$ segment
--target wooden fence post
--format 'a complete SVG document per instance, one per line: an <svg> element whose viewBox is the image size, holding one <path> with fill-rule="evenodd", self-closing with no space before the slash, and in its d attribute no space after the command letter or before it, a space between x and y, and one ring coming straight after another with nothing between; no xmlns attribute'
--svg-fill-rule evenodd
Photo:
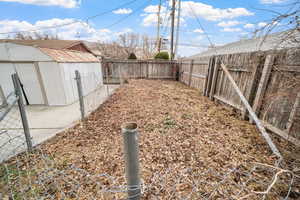
<svg viewBox="0 0 300 200"><path fill-rule="evenodd" d="M182 60L180 60L180 62L178 64L178 81L181 82L182 82Z"/></svg>
<svg viewBox="0 0 300 200"><path fill-rule="evenodd" d="M211 82L213 69L214 63L214 57L211 57L209 60L208 66L208 70L206 79L207 79L205 88L205 92L204 96L207 96L208 97L210 93L211 87Z"/></svg>
<svg viewBox="0 0 300 200"><path fill-rule="evenodd" d="M267 86L271 73L274 61L274 56L272 55L268 55L266 58L263 69L261 78L259 84L258 88L254 102L253 107L254 112L258 115L259 111L261 107L262 103L265 93ZM253 123L253 121L254 120L250 119L250 122Z"/></svg>
<svg viewBox="0 0 300 200"><path fill-rule="evenodd" d="M189 79L188 85L191 86L192 77L194 62L194 60L191 60L190 66Z"/></svg>
<svg viewBox="0 0 300 200"><path fill-rule="evenodd" d="M299 109L300 112L300 91L297 95L295 102L289 117L287 125L287 131L288 135L290 133L293 126L294 121L296 116L296 114Z"/></svg>
<svg viewBox="0 0 300 200"><path fill-rule="evenodd" d="M251 116L251 120L252 118L255 122L257 127L273 152L273 153L279 157L280 161L282 160L282 156L281 154L274 143L269 135L266 131L265 127L264 127L262 122L259 119L244 96L243 95L243 94L234 80L227 68L223 63L221 63L221 67L225 73L227 77L232 84L233 87L240 98L242 102L249 112Z"/></svg>
<svg viewBox="0 0 300 200"><path fill-rule="evenodd" d="M147 79L149 79L149 74L150 76L149 71L149 62L147 62Z"/></svg>
<svg viewBox="0 0 300 200"><path fill-rule="evenodd" d="M215 60L213 72L212 76L212 80L210 92L210 99L212 100L214 99L214 95L217 83L218 72L219 68L219 61L217 57L216 56Z"/></svg>
<svg viewBox="0 0 300 200"><path fill-rule="evenodd" d="M251 106L252 102L253 104L253 96L255 92L255 89L256 81L258 78L259 73L257 72L259 71L260 59L259 62L254 64L254 68L252 73L251 80L249 86L250 84L250 88L249 90L245 95L245 96ZM244 110L242 112L242 119L246 120L247 114L248 112L246 108L244 108Z"/></svg>
<svg viewBox="0 0 300 200"><path fill-rule="evenodd" d="M140 78L139 76L140 79L143 78L142 69L142 61L139 61L140 69Z"/></svg>
<svg viewBox="0 0 300 200"><path fill-rule="evenodd" d="M179 76L179 62L174 62L173 67L173 80L177 81L178 78L178 82L179 81L178 77L179 79L178 74Z"/></svg>

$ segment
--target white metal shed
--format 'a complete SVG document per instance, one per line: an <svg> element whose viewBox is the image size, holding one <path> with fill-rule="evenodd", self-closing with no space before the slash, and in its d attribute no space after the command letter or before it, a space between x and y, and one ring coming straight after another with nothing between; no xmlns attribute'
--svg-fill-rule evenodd
<svg viewBox="0 0 300 200"><path fill-rule="evenodd" d="M101 85L103 84L101 65L98 59L90 53L77 51L51 49L47 48L41 48L11 43L0 43L0 83L6 96L13 90L13 85L11 79L11 74L17 71L23 88L23 92L28 104L32 105L36 104L41 105L68 105L78 100L77 89L75 79L75 70L77 70L81 73L85 95L91 92Z"/></svg>

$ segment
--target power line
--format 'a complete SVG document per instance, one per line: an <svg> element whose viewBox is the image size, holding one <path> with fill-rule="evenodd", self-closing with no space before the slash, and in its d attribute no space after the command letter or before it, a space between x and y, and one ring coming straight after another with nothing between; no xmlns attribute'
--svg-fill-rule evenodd
<svg viewBox="0 0 300 200"><path fill-rule="evenodd" d="M190 6L192 5L188 4L190 9L191 9L191 10L193 14L196 19L196 20L200 27L203 32L207 38L211 46L213 47L214 45L211 40L209 36L202 25L198 17L194 11L194 9Z"/></svg>
<svg viewBox="0 0 300 200"><path fill-rule="evenodd" d="M174 58L174 34L175 18L175 10L176 0L172 0L172 5L171 20L171 41L170 48L171 60L175 59Z"/></svg>
<svg viewBox="0 0 300 200"><path fill-rule="evenodd" d="M181 0L178 0L178 9L177 24L176 37L176 41L174 53L177 58L178 48L179 39L180 29L180 25L181 9Z"/></svg>
<svg viewBox="0 0 300 200"><path fill-rule="evenodd" d="M170 16L168 12L167 12L165 16L164 23L162 27L163 31L162 29L162 36L164 37L168 31L168 26L170 18Z"/></svg>
<svg viewBox="0 0 300 200"><path fill-rule="evenodd" d="M23 33L28 32L36 32L36 31L49 29L58 28L65 26L66 26L77 23L82 23L82 21L76 20L68 23L66 23L64 24L51 26L38 28L37 29L27 30L16 31L6 32L1 32L0 35L7 34Z"/></svg>
<svg viewBox="0 0 300 200"><path fill-rule="evenodd" d="M110 13L115 10L117 10L127 6L137 1L138 0L133 0L131 1L130 1L126 3L122 4L119 6L115 8L111 9L107 11L105 11L101 13L91 16L86 18L86 22L87 21L94 18Z"/></svg>
<svg viewBox="0 0 300 200"><path fill-rule="evenodd" d="M141 10L143 8L145 8L143 7L152 1L153 0L149 0L144 4L143 4L135 10L129 14L117 21L103 28L105 29L109 28L118 24L125 20L136 13L137 12Z"/></svg>
<svg viewBox="0 0 300 200"><path fill-rule="evenodd" d="M163 21L163 24L161 30L162 28L162 34L161 34L164 38L167 32L168 26L168 24L170 19L170 15L169 10L170 8L168 3L167 0L166 0L167 4L167 5ZM163 29L164 27L164 31Z"/></svg>
<svg viewBox="0 0 300 200"><path fill-rule="evenodd" d="M158 14L157 27L157 48L159 53L160 51L161 42L160 31L161 20L160 17L161 19L160 13L161 15L161 8L162 0L159 0L158 11L157 16Z"/></svg>
<svg viewBox="0 0 300 200"><path fill-rule="evenodd" d="M265 127L261 125L261 123L259 119L258 119L256 115L253 111L251 113L251 106L248 102L246 98L244 97L242 93L239 89L238 85L237 85L227 69L225 64L223 63L222 59L220 59L221 65L221 67L229 79L236 91L244 105L247 109L251 115L252 120L253 119L257 118L256 123L256 125L259 130L264 138L268 144L270 148L275 155L279 157L279 159L277 163L278 165L282 160L283 158L280 152L275 145L269 135L266 131ZM204 33L206 33L204 28L201 23L198 17L195 13L191 6L189 5L190 8L194 14L197 20L197 21ZM212 47L213 46L214 46L208 34L206 34L208 40ZM216 48L213 48L217 56L218 53Z"/></svg>
<svg viewBox="0 0 300 200"><path fill-rule="evenodd" d="M199 45L188 43L178 43L178 46L183 46L196 47L203 48L207 48L210 46L208 45ZM169 44L170 44L169 40L168 42L165 42Z"/></svg>
<svg viewBox="0 0 300 200"><path fill-rule="evenodd" d="M9 34L23 33L28 32L35 32L41 30L51 29L58 28L62 27L67 26L78 23L84 23L84 21L86 21L88 23L89 20L112 12L113 11L121 8L131 4L139 0L132 0L128 2L118 6L119 7L116 7L107 11L102 12L98 14L85 18L85 20L82 20L75 20L71 22L59 25L50 26L38 28L30 30L13 31L9 32L4 32L0 33L0 35Z"/></svg>

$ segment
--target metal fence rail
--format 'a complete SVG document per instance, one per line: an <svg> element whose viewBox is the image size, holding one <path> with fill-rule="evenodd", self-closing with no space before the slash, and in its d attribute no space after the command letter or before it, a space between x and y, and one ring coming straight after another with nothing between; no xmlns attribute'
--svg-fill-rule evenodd
<svg viewBox="0 0 300 200"><path fill-rule="evenodd" d="M91 76L87 78L87 77L79 73L79 71L75 71L75 78L78 91L79 103L81 114L81 119L85 118L88 114L96 110L106 98L108 98L112 91L110 90L108 85L104 85L103 82L103 78L95 75L91 77ZM91 89L89 85L93 85L96 87L92 89Z"/></svg>
<svg viewBox="0 0 300 200"><path fill-rule="evenodd" d="M52 155L42 146L32 147L29 132L26 134L26 115L21 95L18 91L18 80L15 74L14 79L16 90L7 100L7 105L0 110L0 153L1 157L0 166L0 199L18 200L23 199L32 199L36 200L47 199L102 199L106 200L123 199L143 199L176 199L185 200L202 199L206 200L223 199L244 199L251 200L268 199L281 200L296 199L300 198L300 190L299 186L300 178L294 171L260 163L247 163L243 162L228 166L183 166L170 163L163 167L157 167L156 172L146 173L138 168L138 142L136 132L137 126L126 126L126 132L123 126L123 134L134 133L133 135L124 135L124 153L128 153L126 165L127 176L118 174L96 173L78 166L74 163L69 163ZM93 107L98 103L98 98L83 99L83 105L89 109L89 105ZM84 93L84 80L81 79L82 93ZM89 123L88 119L82 123Z"/></svg>
<svg viewBox="0 0 300 200"><path fill-rule="evenodd" d="M220 168L218 170L210 169L201 169L193 167L184 168L175 174L173 172L179 170L173 167L162 169L142 179L141 186L141 199L166 199L191 200L198 199L203 200L226 199L244 199L251 200L272 199L276 200L289 199L289 197L296 197L291 199L295 199L299 198L299 194L295 189L300 177L294 176L294 172L270 166L257 163L255 164L242 164L235 166ZM126 181L124 176L113 176L104 172L100 174L94 174L74 165L70 165L64 166L63 163L56 162L54 158L43 151L43 150L39 149L32 154L27 153L14 158L12 162L2 165L0 171L0 185L2 189L0 195L4 199L103 199L107 200L122 199L133 199L137 196L128 196L131 190L133 193L137 188L127 186Z"/></svg>
<svg viewBox="0 0 300 200"><path fill-rule="evenodd" d="M14 82L15 91L11 92L7 97L4 97L5 101L0 111L0 162L4 161L13 156L26 150L31 151L32 149L32 143L30 135L28 123L22 97L19 81L17 74L14 74L12 77L13 84ZM4 93L1 94L4 96Z"/></svg>

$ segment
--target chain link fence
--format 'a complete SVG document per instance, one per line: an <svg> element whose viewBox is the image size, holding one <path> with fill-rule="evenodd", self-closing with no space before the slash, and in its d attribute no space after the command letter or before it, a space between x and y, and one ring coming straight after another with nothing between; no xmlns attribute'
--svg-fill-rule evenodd
<svg viewBox="0 0 300 200"><path fill-rule="evenodd" d="M0 168L0 199L8 200L31 199L106 199L137 199L136 196L128 196L129 191L141 190L142 199L156 200L157 199L179 199L183 200L192 199L203 199L207 200L224 199L258 199L291 200L300 198L300 180L299 171L292 171L284 167L284 163L277 167L259 163L241 163L234 166L212 166L208 169L200 166L196 168L187 166L183 168L176 167L175 163L166 168L157 168L155 173L147 173L141 169L141 184L128 187L125 175L115 175L104 173L95 173L79 167L74 163L69 163L57 159L41 146L37 146L32 149L28 147L28 137L25 137L26 127L24 130L24 116L20 112L22 104L22 98L17 88L16 92L11 94L7 99L8 104L0 110L0 151L1 155ZM90 101L83 98L85 106L89 109L89 106L97 106L97 100L94 98Z"/></svg>
<svg viewBox="0 0 300 200"><path fill-rule="evenodd" d="M224 199L245 199L249 200L270 199L278 200L287 199L299 199L299 190L297 193L297 181L299 184L299 177L290 171L257 163L251 168L241 165L231 168L215 170L205 170L197 168L186 168L175 174L173 172L179 170L174 168L169 168L150 175L143 180L140 187L142 199L201 199L205 200ZM31 154L27 153L16 157L7 164L1 165L1 178L2 198L5 199L128 199L134 199L134 196L127 196L128 191L135 190L139 187L127 187L125 178L123 176L115 177L105 173L101 174L94 174L73 165L64 167L63 163L58 163L49 156L39 149Z"/></svg>
<svg viewBox="0 0 300 200"><path fill-rule="evenodd" d="M103 78L94 74L92 75L94 76L86 76L79 73L79 71L75 71L75 78L77 86L78 92L79 102L81 114L82 119L87 116L90 113L97 109L105 99L109 97L113 90L108 85L104 85L103 82Z"/></svg>
<svg viewBox="0 0 300 200"><path fill-rule="evenodd" d="M1 102L2 102L0 110L0 162L4 161L13 156L27 149L31 151L32 144L28 128L28 124L27 120L24 106L20 87L17 75L16 74L12 76L14 85L16 89L13 91L6 97L1 88Z"/></svg>

